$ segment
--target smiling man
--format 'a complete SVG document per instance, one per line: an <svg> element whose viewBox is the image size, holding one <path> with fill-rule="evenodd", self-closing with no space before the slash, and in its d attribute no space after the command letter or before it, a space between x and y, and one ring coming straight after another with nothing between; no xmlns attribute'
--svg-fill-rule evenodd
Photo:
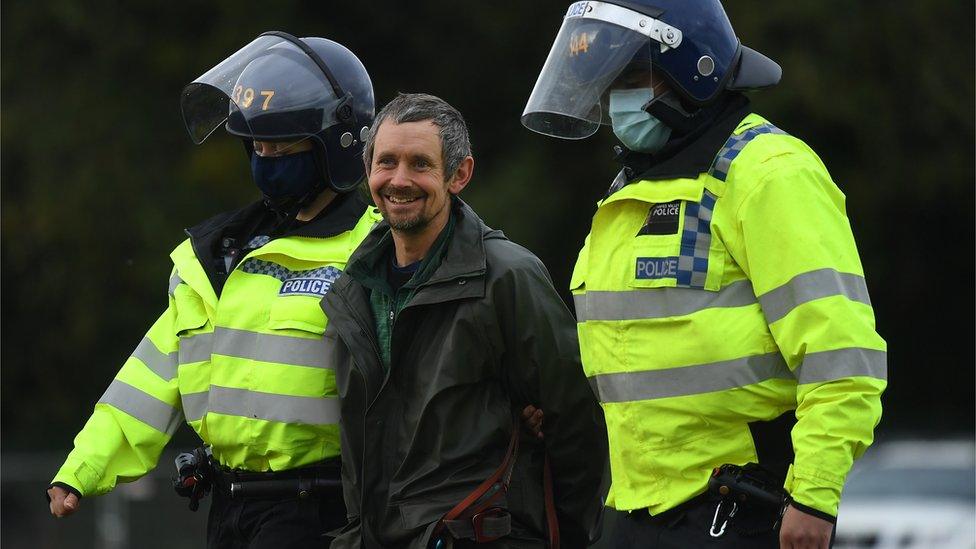
<svg viewBox="0 0 976 549"><path fill-rule="evenodd" d="M380 112L368 136L364 152L370 192L384 218L352 256L346 272L321 303L331 322L326 332L330 364L335 366L343 420L341 427L344 493L351 521L332 547L465 547L478 541L481 547L542 547L557 526L565 547L585 547L598 521L607 443L600 409L580 369L574 320L552 286L546 269L534 255L485 225L457 196L471 179L474 166L466 125L459 112L440 99L423 93L399 95ZM529 403L540 403L546 414L546 439L532 437L518 429L517 412ZM546 455L551 463L551 492L543 484Z"/></svg>

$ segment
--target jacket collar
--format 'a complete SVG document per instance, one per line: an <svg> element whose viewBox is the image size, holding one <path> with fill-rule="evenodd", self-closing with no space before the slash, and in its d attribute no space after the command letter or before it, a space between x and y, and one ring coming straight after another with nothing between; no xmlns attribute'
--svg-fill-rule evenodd
<svg viewBox="0 0 976 549"><path fill-rule="evenodd" d="M627 183L642 180L659 180L683 178L695 178L708 171L717 153L742 119L752 112L750 101L743 94L728 94L725 99L714 106L714 112L706 116L701 125L687 134L669 142L667 146L655 155L651 155L624 150L615 158L624 165L623 173Z"/></svg>
<svg viewBox="0 0 976 549"><path fill-rule="evenodd" d="M494 231L487 227L472 209L459 198L453 196L451 205L455 219L454 234L446 244L447 248L439 265L423 285L427 286L457 279L482 275L486 272L486 255L484 242L485 236L498 237L505 237L500 231ZM350 276L358 280L377 277L386 266L384 262L390 247L394 246L389 222L383 221L373 229L349 260L347 272Z"/></svg>
<svg viewBox="0 0 976 549"><path fill-rule="evenodd" d="M185 231L189 237L194 254L201 265L214 291L219 295L222 289L224 280L217 272L217 263L222 241L225 236L240 238L250 236L251 232L269 221L269 216L276 215L264 205L263 201L256 201L236 211L219 214ZM271 231L275 238L290 236L300 236L318 238L329 238L350 230L356 226L366 208L366 204L358 194L354 192L339 195L311 221L281 232Z"/></svg>
<svg viewBox="0 0 976 549"><path fill-rule="evenodd" d="M340 194L321 212L312 220L293 229L287 231L281 236L298 236L318 238L329 238L353 229L357 224L367 208L367 204L358 192L354 192Z"/></svg>
<svg viewBox="0 0 976 549"><path fill-rule="evenodd" d="M451 203L456 217L454 233L451 241L447 243L447 250L439 268L432 274L428 282L432 284L467 277L482 275L487 271L487 261L484 241L486 237L501 235L501 231L495 231L489 228L474 211L474 210L459 198L455 197Z"/></svg>
<svg viewBox="0 0 976 549"><path fill-rule="evenodd" d="M458 198L453 198L452 206L455 217L454 231L440 264L425 284L419 286L417 292L405 307L437 304L462 299L485 297L485 277L487 260L484 240L504 237L502 232L489 229L471 208ZM344 275L339 277L322 301L321 307L329 319L329 326L336 330L348 341L357 341L365 348L375 347L376 324L372 314L367 289L368 279L377 277L378 269L385 269L385 256L393 244L390 225L384 221L375 227L351 256ZM383 379L385 375L377 354L376 360L364 360L361 366L370 372L366 379ZM380 384L373 389L379 391Z"/></svg>
<svg viewBox="0 0 976 549"><path fill-rule="evenodd" d="M350 230L355 227L367 206L357 192L340 194L312 220L285 231L276 237L291 236L301 236L319 238L328 238ZM260 199L240 209L216 215L186 230L191 239L204 240L216 233L218 235L238 230L248 224L258 224L266 216L274 215Z"/></svg>

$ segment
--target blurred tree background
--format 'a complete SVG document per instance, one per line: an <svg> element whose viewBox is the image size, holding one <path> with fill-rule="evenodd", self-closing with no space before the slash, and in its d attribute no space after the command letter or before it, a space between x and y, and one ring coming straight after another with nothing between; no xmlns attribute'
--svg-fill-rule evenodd
<svg viewBox="0 0 976 549"><path fill-rule="evenodd" d="M183 229L215 213L238 207L257 197L239 141L219 132L201 147L192 146L180 120L180 88L265 30L329 37L353 49L371 72L379 105L401 91L426 91L445 98L467 116L477 159L474 181L463 195L489 223L537 253L549 267L557 286L564 289L596 203L616 172L609 130L582 142L559 141L533 134L520 126L519 117L568 5L567 0L520 2L244 2L240 1L126 2L108 0L27 2L3 2L0 80L2 96L2 423L4 450L66 449L107 384L166 302L170 250L184 238ZM952 0L864 2L729 0L726 7L742 41L777 60L785 69L781 86L753 96L756 109L788 132L807 141L819 153L848 197L848 210L860 248L881 333L889 342L890 384L882 427L885 431L972 432L974 425L974 84L973 3Z"/></svg>

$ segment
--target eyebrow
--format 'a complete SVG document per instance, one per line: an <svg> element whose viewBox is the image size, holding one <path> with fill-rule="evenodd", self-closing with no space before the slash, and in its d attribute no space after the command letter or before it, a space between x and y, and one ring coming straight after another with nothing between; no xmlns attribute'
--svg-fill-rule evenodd
<svg viewBox="0 0 976 549"><path fill-rule="evenodd" d="M437 165L438 159L422 153L408 155L408 161L413 162L419 160L425 161L433 165ZM379 152L374 157L374 162L377 162L389 159L396 159L398 156L391 152Z"/></svg>
<svg viewBox="0 0 976 549"><path fill-rule="evenodd" d="M411 156L411 160L415 161L418 160L423 160L431 164L436 164L436 160L425 154L416 154Z"/></svg>

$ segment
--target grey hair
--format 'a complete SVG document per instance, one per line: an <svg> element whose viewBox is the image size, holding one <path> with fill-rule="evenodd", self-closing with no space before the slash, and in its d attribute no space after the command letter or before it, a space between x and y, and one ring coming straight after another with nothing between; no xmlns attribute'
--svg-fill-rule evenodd
<svg viewBox="0 0 976 549"><path fill-rule="evenodd" d="M463 160L472 154L469 135L465 121L459 111L442 99L432 95L420 93L399 93L395 98L382 108L369 130L363 152L363 158L368 173L371 165L377 131L383 122L389 119L398 124L429 120L439 128L441 142L445 181L450 180Z"/></svg>

